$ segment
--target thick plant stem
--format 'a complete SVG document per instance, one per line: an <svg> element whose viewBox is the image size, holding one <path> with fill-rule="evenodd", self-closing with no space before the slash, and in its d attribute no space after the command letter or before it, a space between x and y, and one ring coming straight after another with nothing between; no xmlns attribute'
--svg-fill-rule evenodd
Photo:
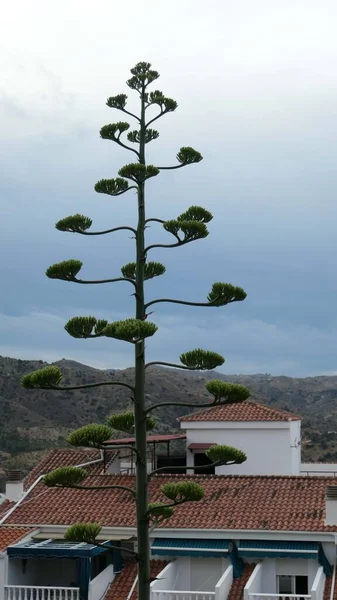
<svg viewBox="0 0 337 600"><path fill-rule="evenodd" d="M137 525L138 553L139 558L138 567L138 600L149 600L150 594L150 559L148 505L147 476L146 412L145 407L145 344L143 340L135 344L135 428L136 447L138 454L136 465L136 481ZM138 184L138 223L136 241L136 264L136 318L142 320L146 318L144 296L144 266L146 258L144 253L145 217L145 182ZM145 88L143 87L141 97L140 143L139 150L139 160L141 164L145 164Z"/></svg>

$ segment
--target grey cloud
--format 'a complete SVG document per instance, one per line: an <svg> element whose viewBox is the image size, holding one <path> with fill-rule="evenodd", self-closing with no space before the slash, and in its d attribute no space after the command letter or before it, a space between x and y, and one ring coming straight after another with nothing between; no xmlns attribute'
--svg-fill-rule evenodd
<svg viewBox="0 0 337 600"><path fill-rule="evenodd" d="M227 360L221 371L225 373L270 373L275 375L306 376L328 371L333 373L336 368L336 362L333 358L337 334L337 328L326 333L309 327L283 327L262 321L220 316L201 318L163 315L154 319L160 327L156 335L147 341L147 355L149 360L162 360L177 363L180 354L186 350L201 347L222 353ZM73 313L69 310L64 313L52 314L36 312L13 317L2 315L0 320L1 354L30 359L57 360L61 358L70 358L98 368L125 368L132 365L133 353L130 344L109 340L74 340L66 334L63 328L66 321ZM100 315L109 319L122 318L127 314L118 314L100 311Z"/></svg>

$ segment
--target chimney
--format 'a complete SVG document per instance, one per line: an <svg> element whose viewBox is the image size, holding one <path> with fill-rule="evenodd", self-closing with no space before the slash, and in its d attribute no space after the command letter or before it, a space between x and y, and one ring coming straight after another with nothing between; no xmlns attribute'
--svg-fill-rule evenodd
<svg viewBox="0 0 337 600"><path fill-rule="evenodd" d="M326 493L326 510L325 525L337 525L337 485L327 486Z"/></svg>
<svg viewBox="0 0 337 600"><path fill-rule="evenodd" d="M24 491L23 484L23 479L21 471L17 470L11 470L7 472L6 485L6 489L5 493L6 499L17 502L21 497Z"/></svg>

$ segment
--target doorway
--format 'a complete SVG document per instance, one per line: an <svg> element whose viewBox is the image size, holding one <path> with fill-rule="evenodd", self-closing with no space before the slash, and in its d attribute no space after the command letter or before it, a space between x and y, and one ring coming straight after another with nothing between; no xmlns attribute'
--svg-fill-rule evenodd
<svg viewBox="0 0 337 600"><path fill-rule="evenodd" d="M209 467L209 466L212 462L207 456L205 453L195 453L194 456L194 466L203 467L205 468L199 468L194 472L197 474L215 474L215 467Z"/></svg>

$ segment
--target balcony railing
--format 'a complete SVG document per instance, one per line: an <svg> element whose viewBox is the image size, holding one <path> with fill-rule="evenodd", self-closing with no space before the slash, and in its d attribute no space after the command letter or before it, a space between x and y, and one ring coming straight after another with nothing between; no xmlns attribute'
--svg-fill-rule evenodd
<svg viewBox="0 0 337 600"><path fill-rule="evenodd" d="M186 591L176 590L172 591L168 590L158 590L152 589L151 596L151 600L215 600L215 592L201 591Z"/></svg>
<svg viewBox="0 0 337 600"><path fill-rule="evenodd" d="M280 594L260 593L248 593L249 600L311 600L312 596L303 594Z"/></svg>
<svg viewBox="0 0 337 600"><path fill-rule="evenodd" d="M5 600L79 600L79 588L67 587L58 587L36 586L28 586L6 585L5 588Z"/></svg>

